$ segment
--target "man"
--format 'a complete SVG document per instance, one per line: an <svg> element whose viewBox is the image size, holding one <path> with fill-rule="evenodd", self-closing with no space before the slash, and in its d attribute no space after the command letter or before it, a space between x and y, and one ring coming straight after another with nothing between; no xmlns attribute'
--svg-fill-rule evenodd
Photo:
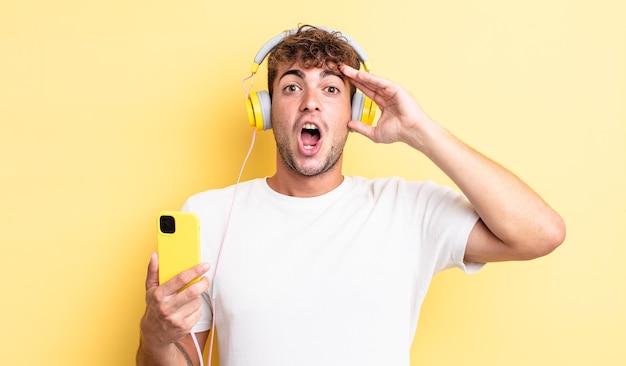
<svg viewBox="0 0 626 366"><path fill-rule="evenodd" d="M453 266L472 272L486 262L531 259L548 254L564 241L565 230L562 218L523 182L507 170L465 145L425 114L408 92L395 83L359 70L356 54L339 33L305 26L279 43L268 59L268 82L271 98L271 120L277 147L276 173L271 177L240 183L230 222L226 217L233 198L233 187L201 193L189 199L184 210L196 212L201 219L203 254L207 261L159 285L157 256L151 257L146 282L146 313L142 319L138 365L179 365L200 363L190 333L194 333L202 347L207 342L213 318L209 302L214 302L216 328L219 332L221 365L407 365L420 307L433 274ZM409 182L396 178L370 180L342 175L342 151L350 130L364 135L377 143L404 142L429 158L456 183L464 195L433 183ZM351 99L355 86L374 101L382 111L376 127L351 119ZM208 277L178 293L180 288L194 278L208 272ZM220 243L226 226L229 232L220 258Z"/></svg>

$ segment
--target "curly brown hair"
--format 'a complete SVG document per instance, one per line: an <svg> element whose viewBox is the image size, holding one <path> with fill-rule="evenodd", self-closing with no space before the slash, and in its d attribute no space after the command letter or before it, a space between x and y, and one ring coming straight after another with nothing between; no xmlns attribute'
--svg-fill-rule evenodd
<svg viewBox="0 0 626 366"><path fill-rule="evenodd" d="M306 68L320 67L324 66L329 67L337 66L341 64L346 64L358 69L360 68L360 62L356 53L339 31L328 31L309 25L301 25L295 33L284 38L272 51L268 57L268 86L270 98L273 94L273 83L277 75L277 71L280 64L287 63L294 63L298 61ZM356 88L351 85L351 95L355 92Z"/></svg>

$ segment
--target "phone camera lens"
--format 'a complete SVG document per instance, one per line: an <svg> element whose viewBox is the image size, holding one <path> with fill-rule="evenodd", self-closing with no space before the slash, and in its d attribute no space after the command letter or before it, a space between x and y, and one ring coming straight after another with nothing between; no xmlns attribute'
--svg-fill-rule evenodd
<svg viewBox="0 0 626 366"><path fill-rule="evenodd" d="M161 216L160 217L160 229L162 233L168 234L172 234L174 233L176 228L175 225L175 220L173 216L165 215Z"/></svg>

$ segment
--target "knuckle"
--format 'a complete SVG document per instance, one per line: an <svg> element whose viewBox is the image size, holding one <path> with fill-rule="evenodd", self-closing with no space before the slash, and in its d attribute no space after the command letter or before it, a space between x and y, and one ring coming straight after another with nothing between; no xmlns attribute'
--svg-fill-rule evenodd
<svg viewBox="0 0 626 366"><path fill-rule="evenodd" d="M152 292L152 296L151 296L155 303L160 303L164 302L165 298L165 295L160 287L158 289Z"/></svg>
<svg viewBox="0 0 626 366"><path fill-rule="evenodd" d="M172 328L175 332L182 333L187 333L187 331L190 327L187 323L186 321L180 320L176 322L173 322L172 324Z"/></svg>
<svg viewBox="0 0 626 366"><path fill-rule="evenodd" d="M158 305L162 303L165 301L165 297L162 290L159 288L155 288L157 289L151 290L146 292L145 300L147 305L151 307L160 306Z"/></svg>
<svg viewBox="0 0 626 366"><path fill-rule="evenodd" d="M200 295L208 289L210 281L206 278L205 277L201 277L197 282L188 287L185 291L185 295L187 300L196 299L198 299Z"/></svg>
<svg viewBox="0 0 626 366"><path fill-rule="evenodd" d="M174 283L178 286L181 287L188 283L189 281L187 278L186 274L187 273L183 272L173 278Z"/></svg>
<svg viewBox="0 0 626 366"><path fill-rule="evenodd" d="M200 283L195 283L187 288L185 291L185 296L189 299L197 298L204 290Z"/></svg>
<svg viewBox="0 0 626 366"><path fill-rule="evenodd" d="M189 301L190 307L194 312L198 311L198 309L200 309L202 302L200 298L199 297L195 297Z"/></svg>
<svg viewBox="0 0 626 366"><path fill-rule="evenodd" d="M201 311L199 310L197 311L196 311L188 317L189 324L191 325L190 328L192 328L200 319L201 315Z"/></svg>
<svg viewBox="0 0 626 366"><path fill-rule="evenodd" d="M181 286L181 287L189 283L199 276L200 275L193 270L195 269L191 269L182 272L178 274L175 278L176 284Z"/></svg>
<svg viewBox="0 0 626 366"><path fill-rule="evenodd" d="M171 308L167 306L161 305L156 308L156 312L159 318L168 321L170 321L172 317L172 312Z"/></svg>

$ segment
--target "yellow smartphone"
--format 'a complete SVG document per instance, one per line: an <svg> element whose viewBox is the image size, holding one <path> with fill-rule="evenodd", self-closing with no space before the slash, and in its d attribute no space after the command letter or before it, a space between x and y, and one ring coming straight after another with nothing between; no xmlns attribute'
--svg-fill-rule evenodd
<svg viewBox="0 0 626 366"><path fill-rule="evenodd" d="M159 283L163 284L183 271L189 269L201 261L200 237L199 220L195 214L190 212L170 211L163 211L158 216L158 235L157 239L159 268ZM201 278L198 277L178 291L182 290Z"/></svg>

